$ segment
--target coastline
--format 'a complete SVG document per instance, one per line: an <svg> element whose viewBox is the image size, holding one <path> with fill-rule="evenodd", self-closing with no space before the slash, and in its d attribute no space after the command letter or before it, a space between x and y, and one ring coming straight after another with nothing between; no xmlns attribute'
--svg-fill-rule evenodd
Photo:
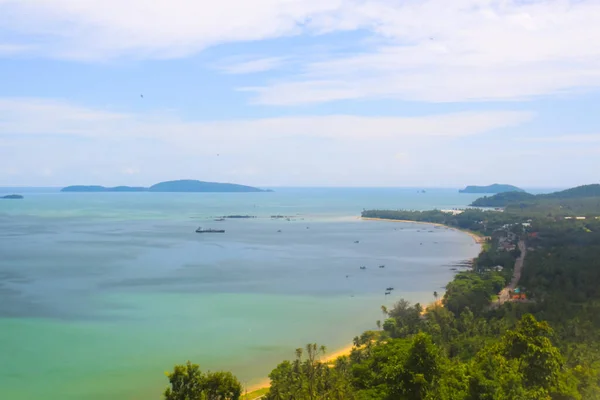
<svg viewBox="0 0 600 400"><path fill-rule="evenodd" d="M361 220L368 221L394 222L407 223L423 224L436 226L445 228L461 232L466 234L470 236L477 244L482 245L485 241L485 237L471 231L466 230L438 223L422 221L402 220L390 219L378 218L374 218L360 217Z"/></svg>
<svg viewBox="0 0 600 400"><path fill-rule="evenodd" d="M448 226L443 224L423 221L399 220L376 218L359 217L360 220L369 221L395 222L408 223L424 224L442 227L468 234L480 247L482 251L486 238L480 235L470 231ZM350 355L351 351L355 347L351 344L349 345L324 356L326 357L321 358L321 362L328 363L335 361L337 358ZM248 395L249 397L244 400L257 399L263 397L260 394L255 397L251 397L253 392L261 391L270 387L270 379L268 377L262 381L247 388ZM428 309L438 307L443 307L442 299L438 299L423 308L422 314L426 313Z"/></svg>
<svg viewBox="0 0 600 400"><path fill-rule="evenodd" d="M344 356L349 356L355 345L351 344L328 354L327 352L323 357L319 358L321 362L325 363L329 363L334 361L338 358ZM247 388L248 394L249 395L258 390L265 389L270 387L270 378L266 378L266 379L262 381Z"/></svg>
<svg viewBox="0 0 600 400"><path fill-rule="evenodd" d="M409 223L424 224L442 227L464 233L470 236L480 247L480 253L483 249L483 245L486 241L485 237L481 235L471 231L465 230L438 223L422 221L400 220L391 219L377 218L360 217L361 220L370 221L394 222ZM424 307L422 313L423 315L430 309L438 307L443 307L442 299L438 299Z"/></svg>

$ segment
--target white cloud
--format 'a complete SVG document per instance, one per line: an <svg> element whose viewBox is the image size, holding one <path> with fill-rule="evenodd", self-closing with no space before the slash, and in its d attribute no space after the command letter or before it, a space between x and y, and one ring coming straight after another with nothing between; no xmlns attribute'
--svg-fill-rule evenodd
<svg viewBox="0 0 600 400"><path fill-rule="evenodd" d="M257 88L246 88L256 92L254 103L274 105L287 105L347 99L384 98L439 102L460 101L515 100L565 92L597 89L600 84L600 17L600 2L596 0L262 0L245 1L237 0L210 1L206 0L30 0L26 1L0 0L0 28L18 37L20 42L28 41L27 48L8 46L3 51L28 51L43 56L91 60L119 57L150 58L184 57L220 43L261 40L296 35L310 35L354 31L364 32L368 49L354 54L319 54L320 61L299 59L297 66L302 72ZM264 58L230 66L226 73L246 73L269 70L275 66L282 54L273 54ZM328 43L325 35L319 43Z"/></svg>
<svg viewBox="0 0 600 400"><path fill-rule="evenodd" d="M579 90L596 90L600 84L600 47L592 44L600 40L600 3L594 0L572 1L561 0L524 2L516 0L452 0L408 1L400 3L382 0L370 2L357 10L359 25L384 39L385 43L361 53L305 64L303 73L293 78L271 83L263 87L252 88L256 93L255 104L288 105L346 99L373 98L394 98L408 100L442 102L459 101L519 100L537 96ZM333 27L345 24L346 13L326 22Z"/></svg>
<svg viewBox="0 0 600 400"><path fill-rule="evenodd" d="M0 133L25 134L73 135L87 137L116 139L130 137L158 138L171 141L185 140L196 141L208 139L212 142L232 138L246 142L252 142L258 139L266 139L302 137L354 140L372 140L417 138L426 136L447 137L461 137L486 132L496 128L519 125L531 119L532 113L519 111L492 111L453 113L415 117L369 117L346 115L279 117L243 120L189 122L164 114L127 114L87 108L60 101L33 99L0 99Z"/></svg>
<svg viewBox="0 0 600 400"><path fill-rule="evenodd" d="M356 24L385 40L385 44L375 45L370 51L303 64L304 71L295 77L273 82L263 87L248 89L256 92L255 104L289 105L346 99L379 98L440 102L459 101L518 100L549 94L586 90L596 90L600 84L600 47L590 44L600 41L600 3L596 1L494 1L488 0L418 1L394 2L382 0L370 2L355 10ZM340 13L336 18L323 22L333 29L338 25L346 29L347 13Z"/></svg>
<svg viewBox="0 0 600 400"><path fill-rule="evenodd" d="M187 177L223 181L240 181L250 184L358 184L362 183L389 184L401 174L408 176L410 169L397 170L400 153L404 167L414 162L436 164L437 153L446 152L449 144L455 142L467 143L469 138L525 123L533 117L532 113L509 111L490 111L442 114L413 117L369 117L345 115L278 117L257 119L202 122L182 120L173 115L157 113L142 114L122 113L87 108L63 102L35 99L0 99L0 169L14 167L22 171L20 177L38 176L37 170L52 169L52 184L92 183L105 184L149 184L160 180ZM27 182L19 181L0 184L39 184L44 182ZM130 181L114 181L116 176Z"/></svg>
<svg viewBox="0 0 600 400"><path fill-rule="evenodd" d="M205 0L85 0L32 0L24 1L0 0L0 23L0 27L27 36L35 43L41 35L44 39L39 49L48 55L66 58L93 60L119 56L161 58L179 57L195 53L209 46L226 42L258 40L296 34L312 15L335 10L342 0L254 0L250 1L230 0L211 1Z"/></svg>
<svg viewBox="0 0 600 400"><path fill-rule="evenodd" d="M247 74L252 73L263 72L275 69L279 67L283 64L285 59L281 57L273 57L269 58L262 58L251 60L244 61L240 62L232 62L222 66L219 68L224 72L230 74Z"/></svg>

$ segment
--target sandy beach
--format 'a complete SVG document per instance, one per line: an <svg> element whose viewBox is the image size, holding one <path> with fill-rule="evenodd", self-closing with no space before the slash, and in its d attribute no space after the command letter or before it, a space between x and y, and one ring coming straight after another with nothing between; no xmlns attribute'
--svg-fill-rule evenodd
<svg viewBox="0 0 600 400"><path fill-rule="evenodd" d="M326 353L320 360L321 362L328 363L334 361L338 358L344 356L349 356L354 346L351 343L350 345L335 351L331 353ZM262 389L270 387L270 379L268 378L258 383L247 388L249 393Z"/></svg>

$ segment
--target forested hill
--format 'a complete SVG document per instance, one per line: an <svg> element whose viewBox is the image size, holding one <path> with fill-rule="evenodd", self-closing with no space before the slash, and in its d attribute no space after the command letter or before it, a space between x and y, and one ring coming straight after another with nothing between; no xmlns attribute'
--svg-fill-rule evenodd
<svg viewBox="0 0 600 400"><path fill-rule="evenodd" d="M477 207L503 207L511 203L519 202L524 201L535 199L535 195L530 194L525 192L514 192L509 192L499 193L495 195L491 196L485 196L481 198L475 200L471 205Z"/></svg>
<svg viewBox="0 0 600 400"><path fill-rule="evenodd" d="M556 214L573 215L577 213L600 213L600 184L590 184L552 193L535 195L519 192L512 192L502 193L491 196L485 196L474 201L471 205L477 207L506 207L508 211L519 212L523 209L531 209L542 210Z"/></svg>
<svg viewBox="0 0 600 400"><path fill-rule="evenodd" d="M578 198L593 197L600 197L600 184L588 184L568 189L561 191L548 194L542 194L535 196L539 198L560 199Z"/></svg>
<svg viewBox="0 0 600 400"><path fill-rule="evenodd" d="M148 188L144 187L118 186L119 187L89 186L78 185L65 187L60 191L64 192L268 192L272 190L265 190L254 187L236 184L227 183L207 182L195 180L176 180L172 181L161 182Z"/></svg>
<svg viewBox="0 0 600 400"><path fill-rule="evenodd" d="M458 191L461 193L471 193L490 194L508 192L516 191L519 192L524 192L524 190L512 185L502 184L494 184L486 186L468 186L464 189Z"/></svg>

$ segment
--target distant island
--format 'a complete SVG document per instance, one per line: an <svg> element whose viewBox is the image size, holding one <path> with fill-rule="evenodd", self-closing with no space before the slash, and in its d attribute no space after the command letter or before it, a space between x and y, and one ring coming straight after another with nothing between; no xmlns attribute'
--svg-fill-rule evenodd
<svg viewBox="0 0 600 400"><path fill-rule="evenodd" d="M465 193L488 194L494 194L506 192L524 192L524 190L512 185L502 184L493 184L486 186L467 186L465 189L459 190L459 193Z"/></svg>
<svg viewBox="0 0 600 400"><path fill-rule="evenodd" d="M600 209L600 184L589 184L561 191L545 194L534 195L523 192L514 192L501 193L490 196L485 196L474 201L470 206L479 207L505 207L523 209L531 208L542 209L543 206L549 211L557 211L574 213Z"/></svg>
<svg viewBox="0 0 600 400"><path fill-rule="evenodd" d="M157 183L148 188L144 187L119 186L115 187L107 187L94 185L88 186L81 185L69 186L61 189L61 192L239 192L272 192L272 190L265 190L254 187L236 184L227 183L207 182L196 180L176 180Z"/></svg>
<svg viewBox="0 0 600 400"><path fill-rule="evenodd" d="M21 195L15 194L10 194L12 195L8 195L1 197L0 198L1 199L21 199L25 198Z"/></svg>

